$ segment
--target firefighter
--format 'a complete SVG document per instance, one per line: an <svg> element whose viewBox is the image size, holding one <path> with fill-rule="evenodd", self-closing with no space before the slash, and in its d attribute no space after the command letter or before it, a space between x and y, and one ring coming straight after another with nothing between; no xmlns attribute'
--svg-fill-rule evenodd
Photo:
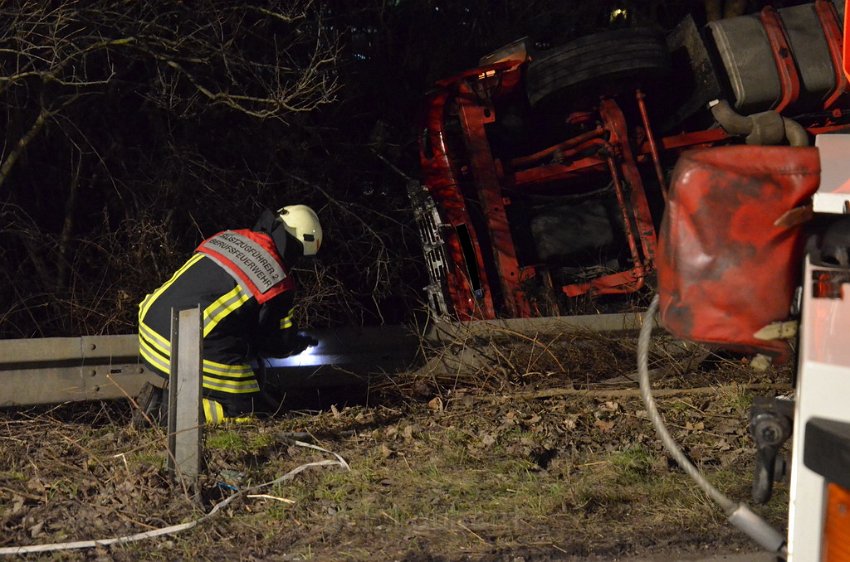
<svg viewBox="0 0 850 562"><path fill-rule="evenodd" d="M260 383L250 363L258 353L280 357L299 353L315 341L297 332L292 319L295 283L290 269L300 258L317 254L322 242L322 229L317 215L310 207L303 205L285 206L274 213L266 208L252 229L226 230L203 241L184 265L165 283L146 297L139 306L139 334L140 354L145 365L155 373L168 380L171 361L170 333L172 311L200 306L202 317L203 351L202 388L204 417L208 424L245 421L262 408ZM153 391L147 405L138 400L142 409L155 414L162 424L166 402L161 392ZM152 409L151 402L156 402L156 410Z"/></svg>

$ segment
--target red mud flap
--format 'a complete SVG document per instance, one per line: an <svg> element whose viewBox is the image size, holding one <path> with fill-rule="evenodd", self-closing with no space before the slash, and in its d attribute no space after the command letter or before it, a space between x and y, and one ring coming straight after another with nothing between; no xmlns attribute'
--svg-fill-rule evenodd
<svg viewBox="0 0 850 562"><path fill-rule="evenodd" d="M789 357L790 345L783 339L766 340L754 335L767 325L787 319L794 292L799 282L803 238L799 221L789 220L792 210L808 204L820 181L820 165L817 148L746 146L729 146L686 152L679 160L674 170L666 211L662 221L657 258L658 284L661 324L677 337L746 353L762 352L782 362Z"/></svg>

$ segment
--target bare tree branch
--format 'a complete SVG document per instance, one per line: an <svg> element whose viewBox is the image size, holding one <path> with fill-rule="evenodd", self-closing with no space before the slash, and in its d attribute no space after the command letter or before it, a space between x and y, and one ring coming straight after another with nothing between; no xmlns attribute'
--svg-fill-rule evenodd
<svg viewBox="0 0 850 562"><path fill-rule="evenodd" d="M52 112L43 107L30 127L18 140L14 146L5 157L0 165L0 188L4 185L12 169L27 147L41 130L46 123Z"/></svg>

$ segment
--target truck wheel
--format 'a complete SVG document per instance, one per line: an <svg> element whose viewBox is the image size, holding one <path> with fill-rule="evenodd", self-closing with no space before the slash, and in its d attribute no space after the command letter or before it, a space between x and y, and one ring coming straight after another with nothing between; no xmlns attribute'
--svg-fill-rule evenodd
<svg viewBox="0 0 850 562"><path fill-rule="evenodd" d="M527 69L526 90L529 101L533 106L566 95L572 97L593 94L615 94L626 85L648 84L669 73L671 65L670 58L663 36L648 28L628 28L585 36L544 53L529 63Z"/></svg>

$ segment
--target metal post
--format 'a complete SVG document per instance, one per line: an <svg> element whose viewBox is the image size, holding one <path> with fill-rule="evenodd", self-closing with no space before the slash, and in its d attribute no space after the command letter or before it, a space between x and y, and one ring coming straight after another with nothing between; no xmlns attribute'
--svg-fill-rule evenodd
<svg viewBox="0 0 850 562"><path fill-rule="evenodd" d="M172 309L171 341L172 349L169 389L168 426L168 469L184 487L197 493L197 481L200 473L202 454L201 448L202 438L201 391L202 356L201 318L200 307L177 311Z"/></svg>

